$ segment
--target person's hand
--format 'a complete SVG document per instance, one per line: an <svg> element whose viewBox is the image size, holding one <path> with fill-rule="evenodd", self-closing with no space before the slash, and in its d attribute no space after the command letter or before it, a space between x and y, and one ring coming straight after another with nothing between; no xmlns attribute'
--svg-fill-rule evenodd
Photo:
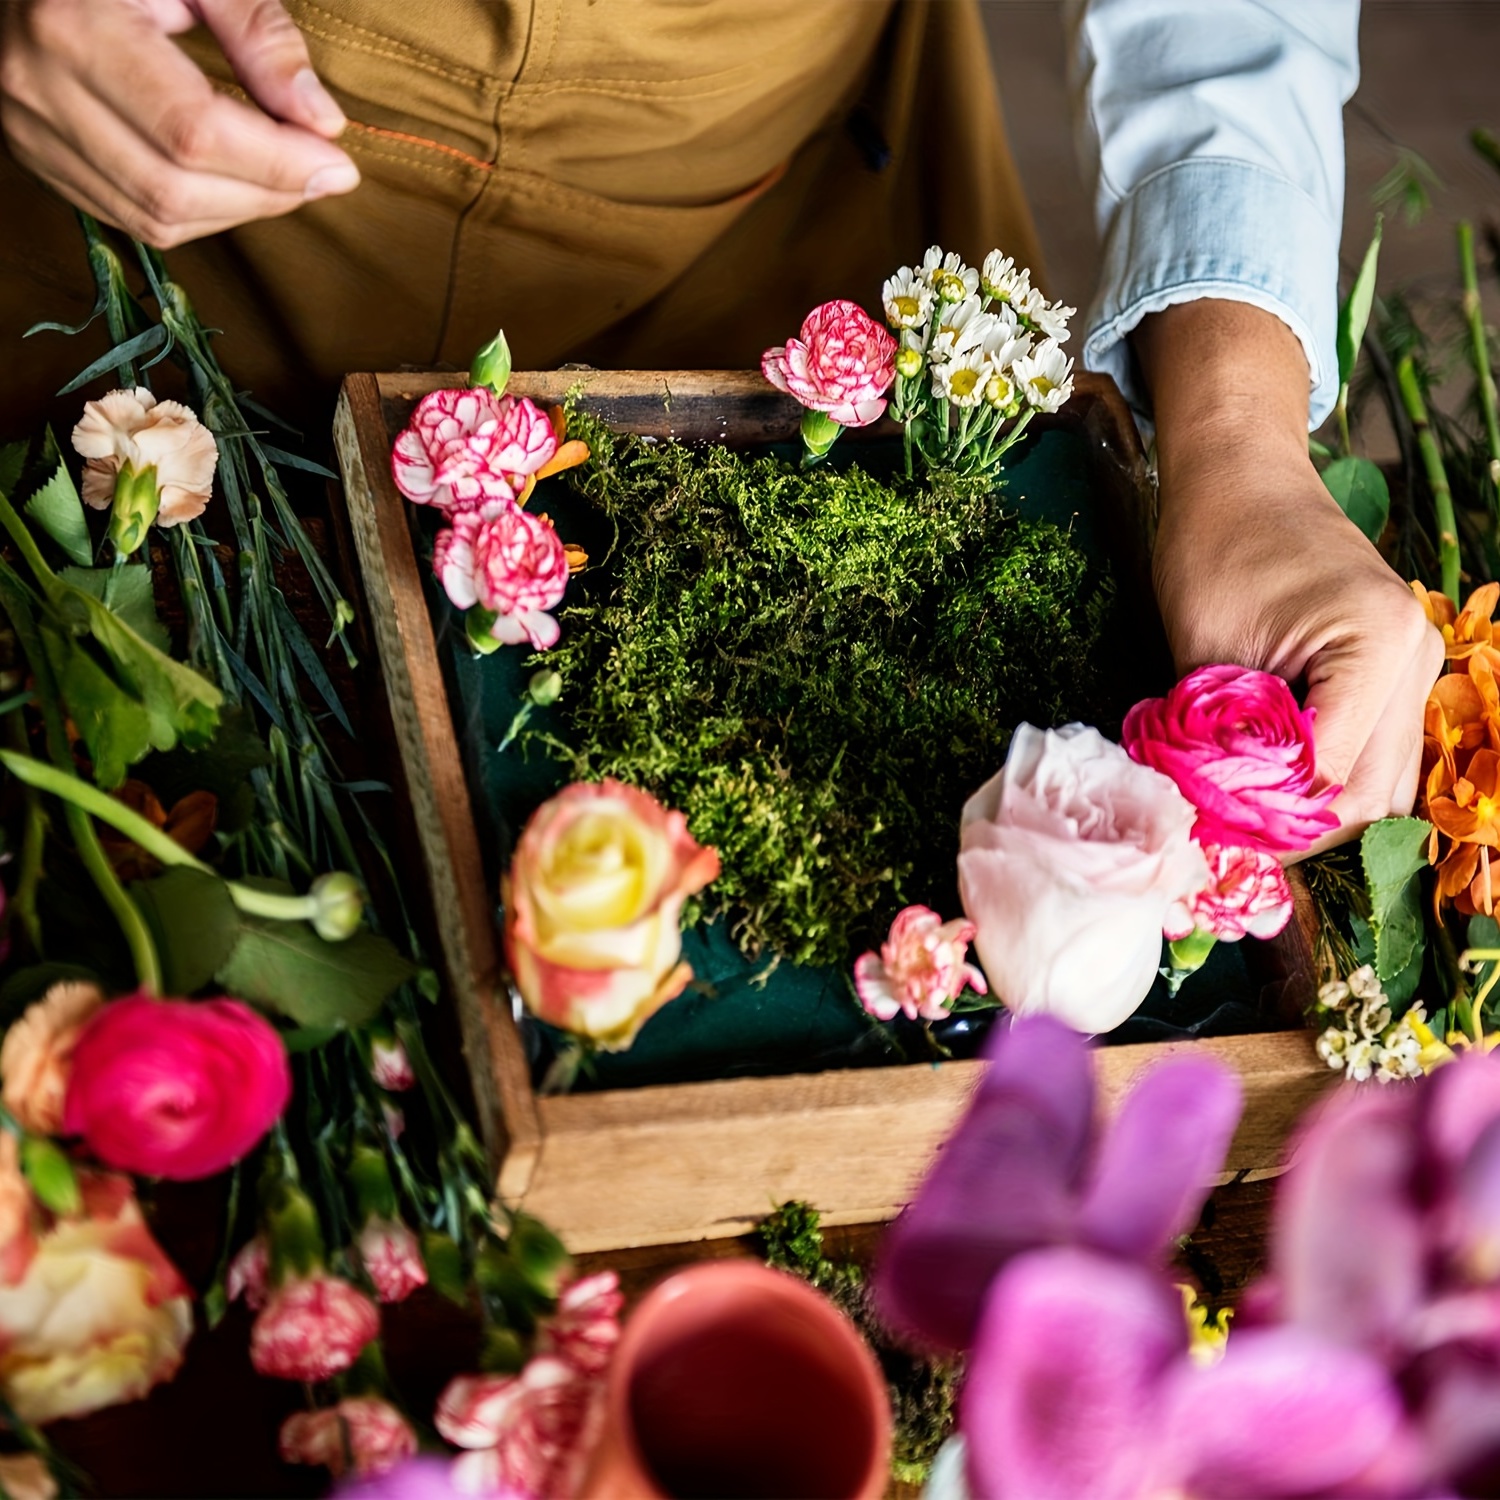
<svg viewBox="0 0 1500 1500"><path fill-rule="evenodd" d="M1307 365L1300 344L1280 320L1248 305L1211 301L1173 307L1145 321L1135 338L1156 406L1161 505L1154 569L1159 604L1179 671L1223 661L1267 670L1306 687L1306 704L1317 711L1314 729L1320 777L1346 788L1335 806L1347 838L1374 820L1410 812L1419 779L1424 701L1443 664L1442 641L1411 592L1331 499L1307 456Z"/></svg>
<svg viewBox="0 0 1500 1500"><path fill-rule="evenodd" d="M77 206L162 250L245 222L288 213L312 199L350 191L359 183L358 169L331 141L344 129L345 117L312 71L303 37L277 0L0 0L0 123L15 159ZM259 110L218 93L169 38L201 22L209 27Z"/></svg>

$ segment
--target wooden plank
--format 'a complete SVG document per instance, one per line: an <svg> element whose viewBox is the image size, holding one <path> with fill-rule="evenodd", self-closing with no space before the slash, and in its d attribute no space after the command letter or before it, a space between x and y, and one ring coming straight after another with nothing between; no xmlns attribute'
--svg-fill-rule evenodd
<svg viewBox="0 0 1500 1500"><path fill-rule="evenodd" d="M899 1211L956 1122L985 1068L981 1061L726 1081L540 1099L544 1143L522 1206L559 1228L574 1252L722 1238L747 1232L773 1205L792 1198L810 1201L831 1225L885 1220ZM1279 1168L1285 1141L1303 1110L1335 1077L1317 1062L1307 1032L1286 1033L1100 1048L1096 1055L1102 1111L1110 1113L1145 1069L1171 1056L1213 1057L1240 1072L1246 1088L1245 1111L1220 1179Z"/></svg>
<svg viewBox="0 0 1500 1500"><path fill-rule="evenodd" d="M393 724L401 750L407 791L437 915L447 977L458 1002L465 1050L469 1060L486 1144L496 1160L505 1162L515 1192L524 1189L541 1135L522 1047L501 978L492 918L493 904L484 875L467 789L403 502L390 479L390 444L374 376L352 375L344 383L335 417L334 436L344 482L350 528L358 553Z"/></svg>

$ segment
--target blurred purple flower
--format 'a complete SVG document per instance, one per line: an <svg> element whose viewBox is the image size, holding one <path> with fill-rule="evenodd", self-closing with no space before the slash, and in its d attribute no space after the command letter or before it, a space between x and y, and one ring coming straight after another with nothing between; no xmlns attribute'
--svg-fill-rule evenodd
<svg viewBox="0 0 1500 1500"><path fill-rule="evenodd" d="M917 1199L893 1227L882 1250L874 1289L887 1321L926 1342L956 1350L969 1346L991 1282L1014 1256L1046 1246L1080 1245L1131 1262L1159 1261L1173 1240L1191 1228L1227 1150L1242 1104L1236 1075L1207 1059L1177 1058L1156 1065L1140 1079L1107 1128L1097 1128L1090 1046L1085 1038L1050 1017L1015 1020L991 1043L989 1068L967 1112L924 1183Z"/></svg>
<svg viewBox="0 0 1500 1500"><path fill-rule="evenodd" d="M461 1490L453 1482L454 1463L450 1457L419 1454L381 1475L356 1480L340 1485L335 1491L335 1500L468 1500L469 1492ZM526 1500L516 1491L494 1491L490 1500Z"/></svg>

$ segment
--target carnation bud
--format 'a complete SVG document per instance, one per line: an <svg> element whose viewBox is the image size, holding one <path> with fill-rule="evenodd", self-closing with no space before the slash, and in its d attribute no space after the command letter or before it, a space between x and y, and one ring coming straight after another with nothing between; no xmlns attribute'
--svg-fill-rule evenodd
<svg viewBox="0 0 1500 1500"><path fill-rule="evenodd" d="M63 1151L49 1139L39 1136L28 1136L21 1142L20 1159L23 1172L37 1198L49 1209L60 1215L78 1214L82 1205L80 1190L71 1162Z"/></svg>
<svg viewBox="0 0 1500 1500"><path fill-rule="evenodd" d="M1216 944L1216 938L1212 933L1196 927L1191 933L1180 939L1169 942L1169 954L1176 981L1180 983L1181 979L1201 968Z"/></svg>
<svg viewBox="0 0 1500 1500"><path fill-rule="evenodd" d="M524 1343L514 1328L493 1324L485 1329L478 1363L479 1369L486 1374L518 1374L525 1365L527 1356Z"/></svg>
<svg viewBox="0 0 1500 1500"><path fill-rule="evenodd" d="M353 936L360 927L364 906L363 893L358 878L347 872L337 871L324 874L314 881L309 893L317 905L310 922L318 935L328 942L342 942Z"/></svg>
<svg viewBox="0 0 1500 1500"><path fill-rule="evenodd" d="M895 356L895 367L898 374L905 379L915 378L920 372L923 364L923 356L920 350L909 346L903 346Z"/></svg>
<svg viewBox="0 0 1500 1500"><path fill-rule="evenodd" d="M508 384L512 368L512 356L502 329L495 338L478 352L471 366L470 376L471 384L476 387L487 386L498 396L503 394Z"/></svg>
<svg viewBox="0 0 1500 1500"><path fill-rule="evenodd" d="M271 1252L271 1284L278 1285L288 1276L305 1277L319 1270L323 1264L323 1241L317 1213L309 1197L299 1188L283 1182L275 1206L268 1212L265 1225Z"/></svg>
<svg viewBox="0 0 1500 1500"><path fill-rule="evenodd" d="M145 541L151 524L156 519L160 506L156 468L148 467L138 473L127 464L120 468L116 481L109 535L118 556L123 559L135 553Z"/></svg>
<svg viewBox="0 0 1500 1500"><path fill-rule="evenodd" d="M552 669L542 669L533 674L528 683L527 694L532 703L544 707L555 703L561 695L563 688L563 680L561 674Z"/></svg>
<svg viewBox="0 0 1500 1500"><path fill-rule="evenodd" d="M824 458L843 431L843 427L826 413L809 407L804 410L801 425L801 434L806 450L806 461L812 463Z"/></svg>
<svg viewBox="0 0 1500 1500"><path fill-rule="evenodd" d="M369 1146L362 1145L355 1148L349 1164L348 1175L359 1218L393 1220L397 1213L396 1195L383 1152Z"/></svg>
<svg viewBox="0 0 1500 1500"><path fill-rule="evenodd" d="M501 643L492 633L492 628L498 616L495 612L474 604L464 615L466 635L471 646L477 654L487 655L499 649Z"/></svg>

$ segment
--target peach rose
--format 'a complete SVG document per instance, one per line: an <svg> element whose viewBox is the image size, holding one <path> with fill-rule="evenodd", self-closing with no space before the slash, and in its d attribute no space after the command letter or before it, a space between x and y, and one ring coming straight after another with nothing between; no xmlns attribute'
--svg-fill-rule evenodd
<svg viewBox="0 0 1500 1500"><path fill-rule="evenodd" d="M626 1049L649 1017L683 990L692 972L681 960L680 918L685 900L718 876L718 853L695 842L681 813L667 810L648 794L609 779L600 784L572 784L539 808L522 832L503 891L506 954L517 988L530 1011L551 1025L590 1038L606 1051Z"/></svg>
<svg viewBox="0 0 1500 1500"><path fill-rule="evenodd" d="M85 1023L105 1001L99 987L85 982L65 981L55 984L10 1027L0 1047L0 1099L26 1131L53 1136L61 1131L65 1098L75 1045Z"/></svg>
<svg viewBox="0 0 1500 1500"><path fill-rule="evenodd" d="M21 1420L38 1425L139 1398L176 1373L193 1326L189 1290L148 1230L128 1179L111 1174L80 1173L84 1215L60 1220L40 1238L35 1255L18 1285L0 1288L0 1388Z"/></svg>
<svg viewBox="0 0 1500 1500"><path fill-rule="evenodd" d="M209 501L218 454L215 438L190 409L175 401L158 401L150 391L140 386L133 391L118 390L88 404L72 435L73 448L86 459L82 490L84 502L97 509L106 509L113 503L119 471L126 467L138 474L153 467L160 504L154 520L165 528L191 521L201 514Z"/></svg>

